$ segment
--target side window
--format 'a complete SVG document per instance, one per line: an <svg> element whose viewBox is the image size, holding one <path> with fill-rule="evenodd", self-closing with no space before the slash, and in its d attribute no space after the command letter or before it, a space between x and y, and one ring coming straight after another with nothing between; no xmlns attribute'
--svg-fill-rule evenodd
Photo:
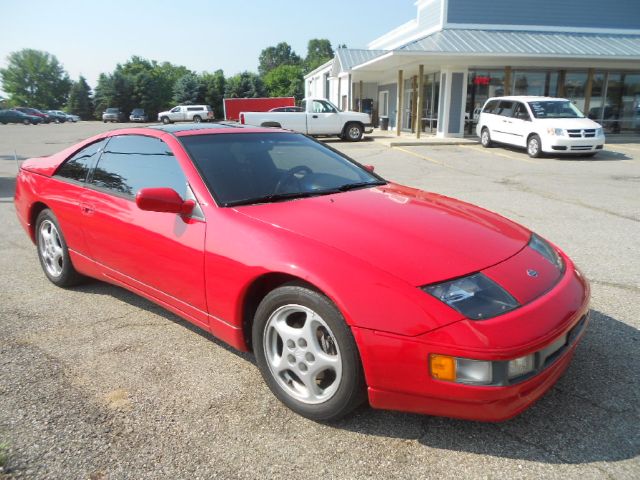
<svg viewBox="0 0 640 480"><path fill-rule="evenodd" d="M173 189L185 199L187 184L184 174L169 147L162 141L156 138L137 135L122 135L111 138L94 171L91 182L93 186L111 191L120 195L133 196L142 188L155 187L167 187Z"/></svg>
<svg viewBox="0 0 640 480"><path fill-rule="evenodd" d="M80 182L85 182L89 172L107 142L106 138L85 147L63 163L56 173L56 176Z"/></svg>
<svg viewBox="0 0 640 480"><path fill-rule="evenodd" d="M502 116L511 117L513 113L514 102L512 101L503 101L505 100L501 101L500 102L498 109L493 113L497 113L497 114Z"/></svg>
<svg viewBox="0 0 640 480"><path fill-rule="evenodd" d="M176 113L180 111L180 107L178 106L179 107L175 107L169 112L173 113Z"/></svg>
<svg viewBox="0 0 640 480"><path fill-rule="evenodd" d="M493 100L489 102L488 102L484 108L483 113L496 113L495 111L498 104L498 100Z"/></svg>
<svg viewBox="0 0 640 480"><path fill-rule="evenodd" d="M515 106L513 113L513 116L518 119L527 121L531 119L524 104L518 102Z"/></svg>

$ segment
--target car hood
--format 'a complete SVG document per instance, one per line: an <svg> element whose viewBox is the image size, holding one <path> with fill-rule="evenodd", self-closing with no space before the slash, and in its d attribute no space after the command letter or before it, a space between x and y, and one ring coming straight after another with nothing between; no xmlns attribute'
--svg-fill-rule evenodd
<svg viewBox="0 0 640 480"><path fill-rule="evenodd" d="M535 120L546 127L570 129L591 129L600 128L601 125L588 118L547 118L543 119L539 119Z"/></svg>
<svg viewBox="0 0 640 480"><path fill-rule="evenodd" d="M530 231L494 213L454 199L394 184L368 189L276 203L237 207L236 211L252 218L322 243L365 261L415 286L428 284L476 272L501 262L519 252L529 241Z"/></svg>

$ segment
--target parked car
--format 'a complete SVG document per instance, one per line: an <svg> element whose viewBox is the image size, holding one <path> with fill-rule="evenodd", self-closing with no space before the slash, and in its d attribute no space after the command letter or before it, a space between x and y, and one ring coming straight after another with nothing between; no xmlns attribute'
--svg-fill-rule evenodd
<svg viewBox="0 0 640 480"><path fill-rule="evenodd" d="M276 107L269 110L269 112L304 112L304 108L297 106L287 106L285 107Z"/></svg>
<svg viewBox="0 0 640 480"><path fill-rule="evenodd" d="M11 123L21 123L27 125L31 124L36 125L42 123L42 118L34 115L29 115L22 112L21 111L4 109L5 110L0 110L0 123L4 125Z"/></svg>
<svg viewBox="0 0 640 480"><path fill-rule="evenodd" d="M70 113L62 112L66 114L68 121L75 123L81 120L81 117L77 115Z"/></svg>
<svg viewBox="0 0 640 480"><path fill-rule="evenodd" d="M122 112L119 108L111 107L105 110L102 115L102 119L104 123L111 122L115 123L117 122L121 122L125 121L126 116L124 112Z"/></svg>
<svg viewBox="0 0 640 480"><path fill-rule="evenodd" d="M266 127L282 128L310 135L323 136L338 136L344 140L357 141L362 139L364 133L371 133L373 129L370 115L358 112L342 112L328 100L309 98L302 101L302 112L242 112L239 117L242 124Z"/></svg>
<svg viewBox="0 0 640 480"><path fill-rule="evenodd" d="M136 108L134 109L133 109L129 117L129 120L133 122L146 122L148 121L148 117L143 108Z"/></svg>
<svg viewBox="0 0 640 480"><path fill-rule="evenodd" d="M484 147L490 147L495 142L526 148L530 157L538 157L544 153L560 154L565 153L580 154L584 156L592 156L604 148L605 136L601 125L585 117L582 112L567 99L547 97L512 96L489 98L484 106L477 124L476 131Z"/></svg>
<svg viewBox="0 0 640 480"><path fill-rule="evenodd" d="M52 112L55 114L65 117L65 121L73 122L74 123L80 120L80 117L76 115L72 114L59 110L51 110L47 112Z"/></svg>
<svg viewBox="0 0 640 480"><path fill-rule="evenodd" d="M179 105L168 111L163 111L158 114L158 120L165 124L176 122L192 122L199 123L203 121L211 121L215 118L211 107L207 105Z"/></svg>
<svg viewBox="0 0 640 480"><path fill-rule="evenodd" d="M28 107L15 107L13 110L19 111L28 115L36 116L42 119L42 123L49 123L52 121L51 117L47 114L37 109Z"/></svg>
<svg viewBox="0 0 640 480"><path fill-rule="evenodd" d="M48 110L44 112L52 119L50 120L54 122L55 123L65 123L68 119L66 114L60 111Z"/></svg>
<svg viewBox="0 0 640 480"><path fill-rule="evenodd" d="M252 350L267 385L279 399L299 414L318 420L333 420L350 412L367 397L373 407L497 422L519 414L549 390L567 368L588 323L589 284L564 252L528 229L484 209L454 199L389 182L348 157L302 134L269 128L247 128L219 124L214 126L188 125L122 129L98 135L51 156L23 161L16 181L15 202L18 219L36 246L43 272L53 284L67 288L87 276L114 283L158 303L242 351Z"/></svg>

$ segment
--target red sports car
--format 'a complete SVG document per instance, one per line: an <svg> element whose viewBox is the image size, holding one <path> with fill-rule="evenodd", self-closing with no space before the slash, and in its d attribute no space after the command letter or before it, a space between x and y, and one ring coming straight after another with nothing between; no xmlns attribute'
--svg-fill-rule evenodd
<svg viewBox="0 0 640 480"><path fill-rule="evenodd" d="M15 202L20 221L35 244L44 273L56 285L67 288L87 276L119 285L160 304L242 351L253 350L265 382L282 402L298 413L312 419L331 420L347 414L367 398L372 407L487 421L503 420L518 414L542 396L566 370L588 322L589 284L569 258L545 239L496 214L460 201L388 182L344 155L304 135L272 129L187 125L126 129L101 134L54 155L25 161L18 175Z"/></svg>

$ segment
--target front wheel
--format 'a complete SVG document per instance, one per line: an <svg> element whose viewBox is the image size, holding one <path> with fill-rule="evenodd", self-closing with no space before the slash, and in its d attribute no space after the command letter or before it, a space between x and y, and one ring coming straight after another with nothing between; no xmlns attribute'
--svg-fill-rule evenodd
<svg viewBox="0 0 640 480"><path fill-rule="evenodd" d="M363 138L363 134L364 132L363 128L360 124L352 123L346 126L345 130L345 134L344 136L346 140L354 142L359 141Z"/></svg>
<svg viewBox="0 0 640 480"><path fill-rule="evenodd" d="M71 262L68 249L57 220L52 211L48 209L44 209L37 217L35 227L38 256L44 273L51 282L60 287L67 287L75 285L81 282L85 278L76 271Z"/></svg>
<svg viewBox="0 0 640 480"><path fill-rule="evenodd" d="M481 145L485 148L489 148L491 147L493 142L492 142L489 130L486 127L482 129L481 134Z"/></svg>
<svg viewBox="0 0 640 480"><path fill-rule="evenodd" d="M29 119L24 119L22 123L25 125L28 125L32 123Z"/></svg>
<svg viewBox="0 0 640 480"><path fill-rule="evenodd" d="M161 120L163 124L166 124L164 125L171 123L169 118L165 116L161 118Z"/></svg>
<svg viewBox="0 0 640 480"><path fill-rule="evenodd" d="M337 420L357 407L364 399L364 378L359 354L353 337L340 312L328 298L318 292L296 284L289 284L271 291L261 302L256 313L252 330L252 340L258 366L266 383L277 398L295 412L309 419L323 421Z"/></svg>
<svg viewBox="0 0 640 480"><path fill-rule="evenodd" d="M530 136L527 142L527 152L531 158L537 158L541 156L542 151L541 146L541 142L540 137L536 134Z"/></svg>

